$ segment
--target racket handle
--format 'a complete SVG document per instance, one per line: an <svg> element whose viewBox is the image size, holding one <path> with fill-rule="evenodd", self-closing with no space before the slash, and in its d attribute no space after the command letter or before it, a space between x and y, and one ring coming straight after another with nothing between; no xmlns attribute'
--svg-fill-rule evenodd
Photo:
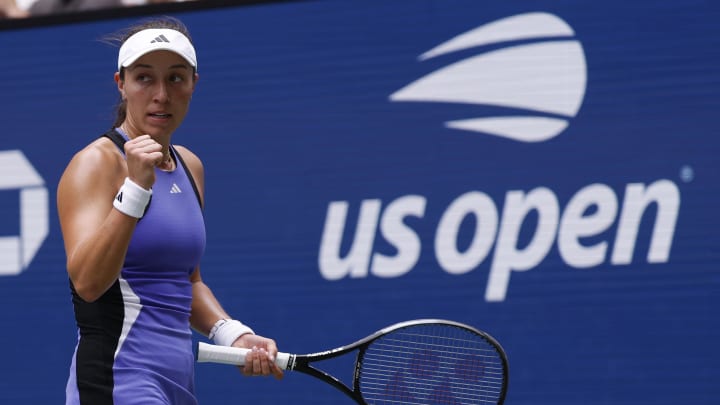
<svg viewBox="0 0 720 405"><path fill-rule="evenodd" d="M208 344L203 342L197 342L196 358L197 362L206 362L226 364L240 366L244 366L246 355L252 350L244 348L231 347ZM275 363L280 369L287 370L291 355L287 353L278 352L275 359Z"/></svg>

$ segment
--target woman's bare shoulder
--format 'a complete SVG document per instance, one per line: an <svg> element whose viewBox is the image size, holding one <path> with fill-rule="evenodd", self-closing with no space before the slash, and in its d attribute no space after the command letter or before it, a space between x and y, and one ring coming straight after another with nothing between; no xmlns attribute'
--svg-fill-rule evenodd
<svg viewBox="0 0 720 405"><path fill-rule="evenodd" d="M83 179L89 177L101 178L106 180L109 178L122 180L126 175L127 168L124 162L124 157L116 145L110 140L106 138L100 138L95 140L74 154L74 155L65 169L61 180L71 178L79 178Z"/></svg>

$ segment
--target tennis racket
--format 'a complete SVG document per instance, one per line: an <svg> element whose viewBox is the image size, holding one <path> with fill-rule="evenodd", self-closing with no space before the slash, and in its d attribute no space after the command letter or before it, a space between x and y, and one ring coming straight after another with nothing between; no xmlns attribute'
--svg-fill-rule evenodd
<svg viewBox="0 0 720 405"><path fill-rule="evenodd" d="M506 354L500 344L488 334L472 327L453 321L434 319L424 319L403 322L392 325L349 345L326 351L303 355L284 353L278 353L274 362L282 369L306 373L332 385L360 404L503 404L508 386L508 363ZM220 346L199 342L196 351L196 361L203 362L243 365L248 349ZM335 377L313 366L314 362L341 356L357 350L353 379L351 386L345 384Z"/></svg>

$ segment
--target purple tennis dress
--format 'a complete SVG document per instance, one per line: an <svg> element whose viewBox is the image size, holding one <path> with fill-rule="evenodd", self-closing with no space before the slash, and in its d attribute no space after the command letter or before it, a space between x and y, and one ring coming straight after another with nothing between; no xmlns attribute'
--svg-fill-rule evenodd
<svg viewBox="0 0 720 405"><path fill-rule="evenodd" d="M83 301L71 286L79 339L72 362L66 390L66 404L171 405L197 404L194 392L194 359L189 321L192 297L192 290L189 277L199 262L205 247L205 229L203 216L195 191L184 167L173 150L177 168L172 172L156 171L156 182L153 186L152 200L144 216L138 223L131 240L120 277L100 299L91 303Z"/></svg>

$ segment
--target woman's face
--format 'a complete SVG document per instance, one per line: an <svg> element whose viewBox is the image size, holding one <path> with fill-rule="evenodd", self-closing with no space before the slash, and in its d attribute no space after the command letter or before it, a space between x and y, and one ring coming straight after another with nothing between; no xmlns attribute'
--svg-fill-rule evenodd
<svg viewBox="0 0 720 405"><path fill-rule="evenodd" d="M132 137L147 134L157 140L167 140L174 131L182 122L188 110L197 77L193 69L184 58L173 52L167 51L155 51L144 55L125 69L122 81L117 73L115 77L121 95L126 102L127 114L123 127Z"/></svg>

